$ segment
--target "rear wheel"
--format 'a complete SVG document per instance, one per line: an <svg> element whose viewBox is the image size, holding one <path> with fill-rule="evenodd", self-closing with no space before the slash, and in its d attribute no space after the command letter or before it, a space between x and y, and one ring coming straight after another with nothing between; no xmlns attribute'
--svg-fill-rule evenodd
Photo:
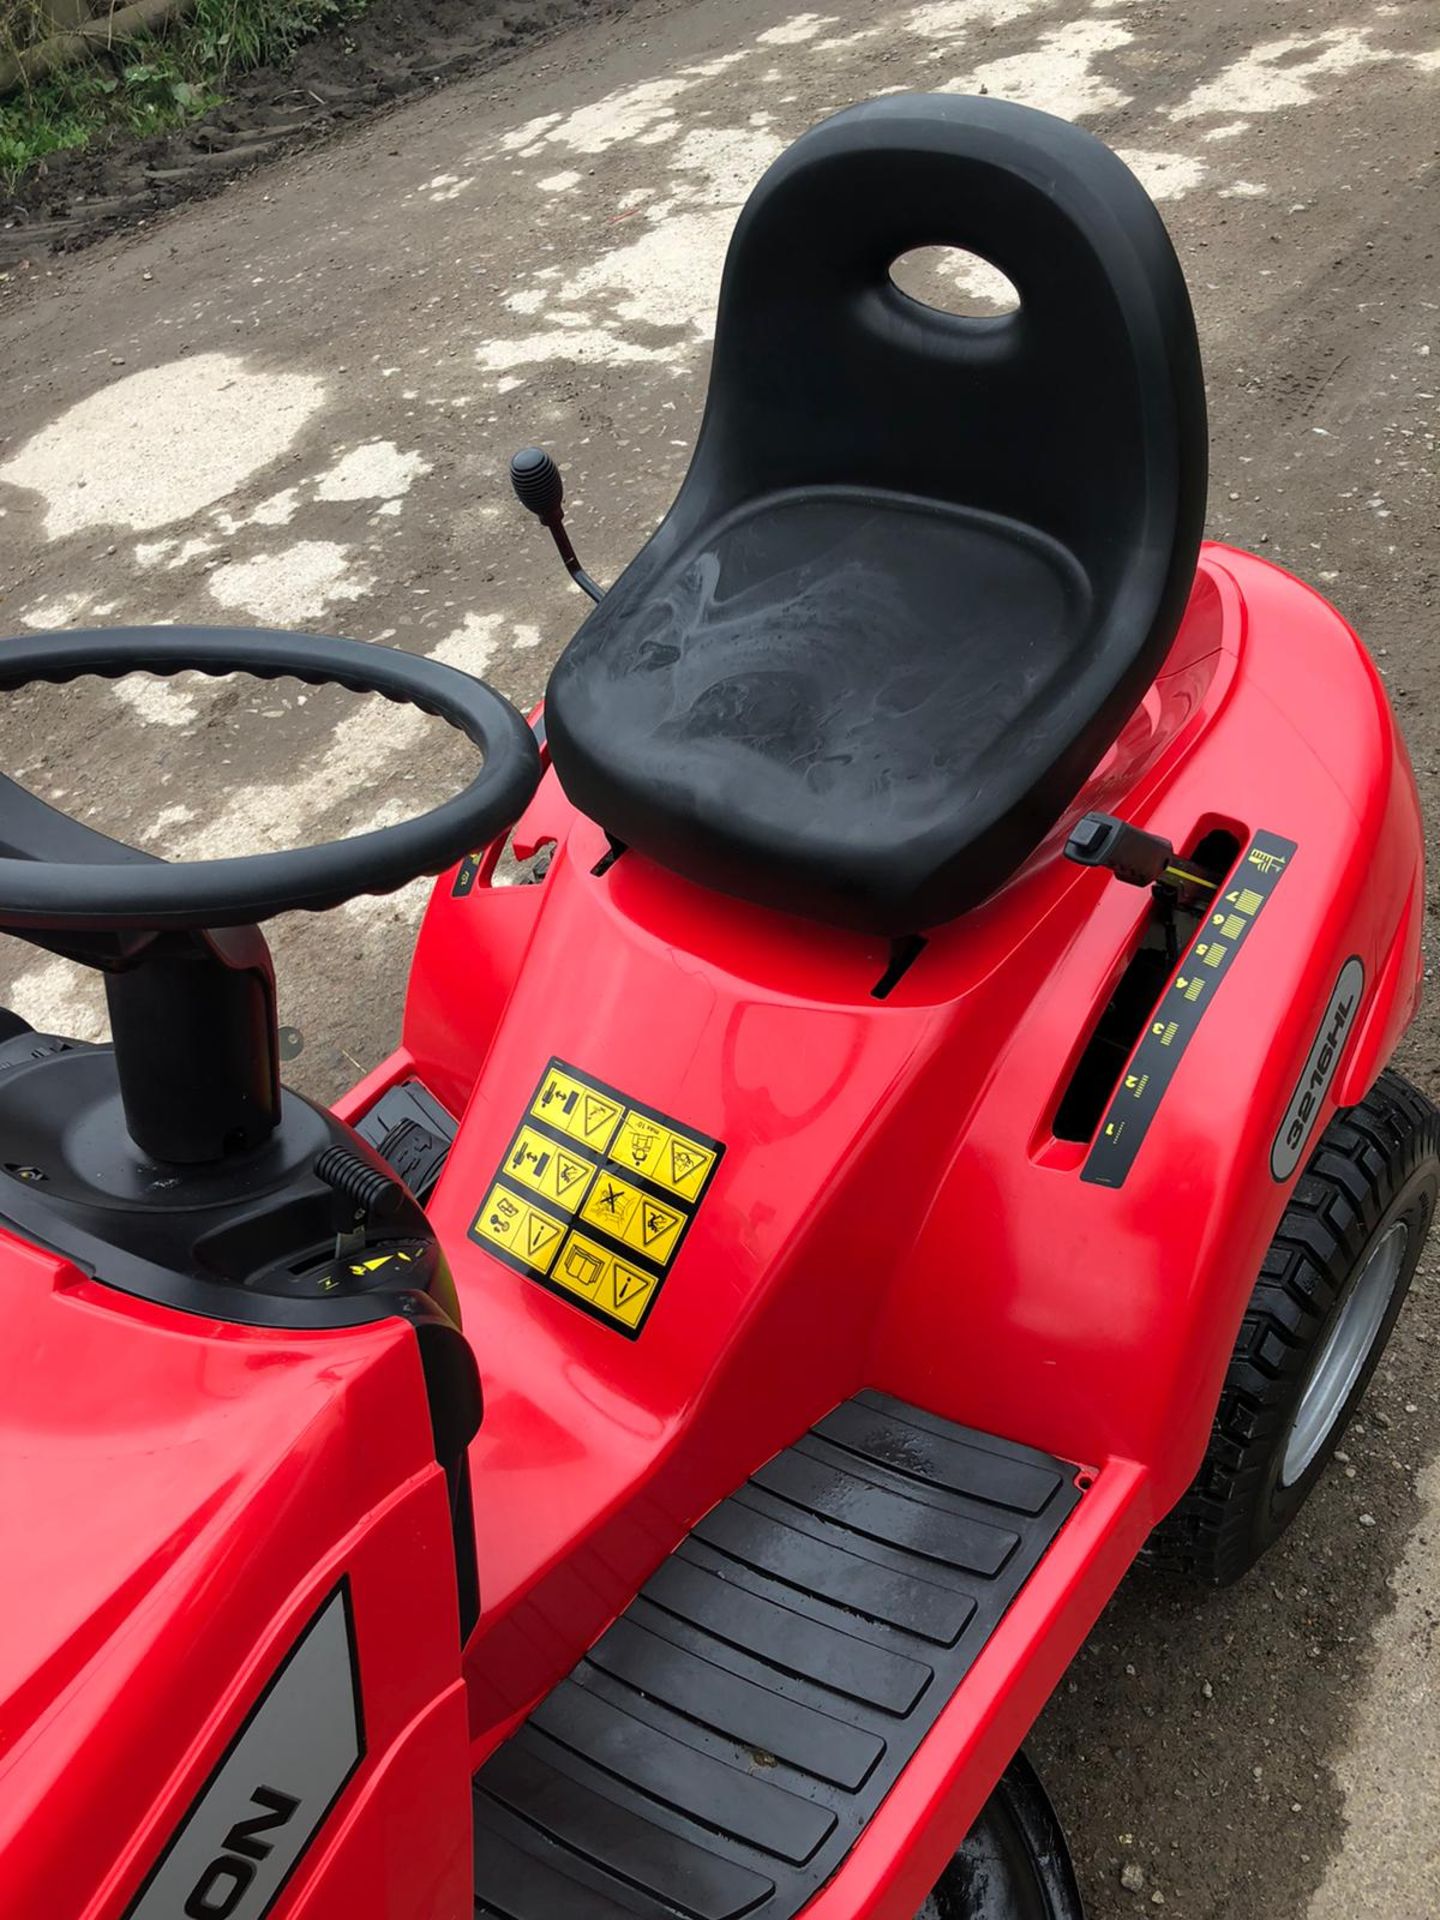
<svg viewBox="0 0 1440 1920"><path fill-rule="evenodd" d="M1386 1071L1363 1102L1333 1118L1291 1198L1261 1270L1229 1367L1205 1460L1191 1487L1150 1538L1145 1558L1221 1586L1238 1579L1284 1531L1319 1479L1374 1371L1408 1291L1440 1195L1440 1117L1430 1102L1399 1075Z"/></svg>
<svg viewBox="0 0 1440 1920"><path fill-rule="evenodd" d="M1084 1920L1081 1899L1062 1830L1036 1773L1022 1753L1015 1756L956 1855L920 1911L917 1920Z"/></svg>

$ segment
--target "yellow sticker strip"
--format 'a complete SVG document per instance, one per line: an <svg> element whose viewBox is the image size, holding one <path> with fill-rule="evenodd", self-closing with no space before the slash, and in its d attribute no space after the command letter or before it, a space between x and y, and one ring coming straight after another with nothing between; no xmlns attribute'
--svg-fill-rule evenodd
<svg viewBox="0 0 1440 1920"><path fill-rule="evenodd" d="M472 1233L491 1242L539 1274L549 1274L565 1230L563 1225L543 1210L511 1193L503 1186L495 1184L472 1226Z"/></svg>
<svg viewBox="0 0 1440 1920"><path fill-rule="evenodd" d="M660 1283L659 1277L629 1263L580 1233L571 1232L551 1273L551 1282L572 1293L599 1312L633 1329L638 1326L653 1291Z"/></svg>
<svg viewBox="0 0 1440 1920"><path fill-rule="evenodd" d="M580 1218L663 1267L668 1264L687 1216L677 1208L664 1205L613 1174L602 1171L582 1209Z"/></svg>

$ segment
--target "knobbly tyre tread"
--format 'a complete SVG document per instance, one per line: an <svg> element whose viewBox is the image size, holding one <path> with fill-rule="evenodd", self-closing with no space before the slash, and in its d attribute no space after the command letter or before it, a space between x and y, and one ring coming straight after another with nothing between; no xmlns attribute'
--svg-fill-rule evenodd
<svg viewBox="0 0 1440 1920"><path fill-rule="evenodd" d="M1440 1169L1440 1112L1398 1072L1385 1070L1362 1103L1334 1115L1298 1182L1265 1258L1230 1361L1205 1458L1191 1487L1150 1536L1141 1557L1155 1567L1223 1587L1240 1578L1287 1525L1322 1472L1358 1403L1398 1313L1434 1211L1433 1196L1400 1282L1392 1309L1356 1391L1314 1463L1296 1484L1288 1512L1276 1517L1271 1507L1280 1449L1306 1376L1306 1365L1347 1277L1389 1209L1429 1161Z"/></svg>

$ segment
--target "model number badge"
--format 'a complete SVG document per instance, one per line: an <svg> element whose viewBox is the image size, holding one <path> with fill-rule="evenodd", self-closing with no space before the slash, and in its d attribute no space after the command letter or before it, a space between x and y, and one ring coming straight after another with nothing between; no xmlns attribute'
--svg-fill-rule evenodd
<svg viewBox="0 0 1440 1920"><path fill-rule="evenodd" d="M347 1582L342 1581L311 1621L276 1672L124 1918L134 1920L263 1920L364 1755L364 1741Z"/></svg>
<svg viewBox="0 0 1440 1920"><path fill-rule="evenodd" d="M1271 1149L1271 1171L1275 1181L1284 1182L1295 1172L1311 1135L1349 1035L1354 1026L1363 995L1364 969L1359 957L1351 957L1343 967L1308 1058Z"/></svg>

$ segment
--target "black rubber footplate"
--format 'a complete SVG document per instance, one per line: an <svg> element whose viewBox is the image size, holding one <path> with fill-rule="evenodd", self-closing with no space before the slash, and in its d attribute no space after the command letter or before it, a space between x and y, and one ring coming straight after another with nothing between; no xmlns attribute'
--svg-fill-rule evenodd
<svg viewBox="0 0 1440 1920"><path fill-rule="evenodd" d="M1075 1468L1048 1455L958 1426L869 1391L839 1407L703 1519L582 1661L475 1777L476 1914L512 1920L731 1920L793 1916L838 1867L1079 1500Z"/></svg>

